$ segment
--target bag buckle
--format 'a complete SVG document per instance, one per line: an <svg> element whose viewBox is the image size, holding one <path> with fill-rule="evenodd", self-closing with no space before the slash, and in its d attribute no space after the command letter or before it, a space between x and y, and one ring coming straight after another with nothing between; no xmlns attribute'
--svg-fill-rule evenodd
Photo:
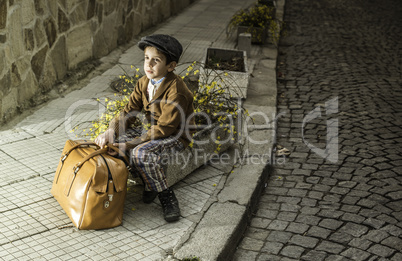
<svg viewBox="0 0 402 261"><path fill-rule="evenodd" d="M74 174L77 174L78 170L79 172L80 167L76 166L73 167Z"/></svg>
<svg viewBox="0 0 402 261"><path fill-rule="evenodd" d="M108 191L108 197L110 202L113 201L113 193L114 191L113 180L109 180Z"/></svg>

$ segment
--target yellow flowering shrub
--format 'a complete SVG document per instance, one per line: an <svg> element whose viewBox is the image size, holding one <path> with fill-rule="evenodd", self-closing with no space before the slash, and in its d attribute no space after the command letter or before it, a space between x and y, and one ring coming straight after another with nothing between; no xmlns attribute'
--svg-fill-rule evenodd
<svg viewBox="0 0 402 261"><path fill-rule="evenodd" d="M241 9L233 15L229 22L226 30L228 36L239 26L244 26L248 27L247 32L252 34L253 38L257 39L260 43L263 39L263 31L267 28L271 36L271 38L274 44L277 45L279 38L280 33L283 23L280 21L274 18L275 14L275 8L271 6L263 5L256 4L247 9ZM261 27L264 30L259 30Z"/></svg>
<svg viewBox="0 0 402 261"><path fill-rule="evenodd" d="M210 124L216 124L230 134L234 136L237 133L234 126L229 123L228 116L235 120L240 116L247 116L248 112L238 105L238 101L232 98L230 86L226 86L223 84L217 84L217 82L225 83L225 78L231 77L225 72L214 76L218 79L208 83L198 81L198 86L193 93L194 97L195 121L196 125L200 126L200 129ZM126 73L111 83L117 91L114 96L103 99L97 99L97 101L105 106L105 110L99 118L91 122L89 129L83 130L85 136L89 136L92 140L109 128L109 122L122 110L129 101L129 97L138 79L143 76L137 67L131 66L135 69L133 76ZM187 77L200 74L200 66L204 66L197 62L192 62L183 72L179 73L185 81ZM145 119L140 116L131 127L140 126L147 129L151 126L144 123ZM215 140L216 146L215 153L219 153L221 147L219 135ZM192 140L190 147L195 143ZM78 129L77 125L73 131Z"/></svg>
<svg viewBox="0 0 402 261"><path fill-rule="evenodd" d="M255 5L247 9L241 9L233 15L229 23L229 31L233 27L241 26L254 27L264 27L272 20L275 9L271 7L264 5Z"/></svg>

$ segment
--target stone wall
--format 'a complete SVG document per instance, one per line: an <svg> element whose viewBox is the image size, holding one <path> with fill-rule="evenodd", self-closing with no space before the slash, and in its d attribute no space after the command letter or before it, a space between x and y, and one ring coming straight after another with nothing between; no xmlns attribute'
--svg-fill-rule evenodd
<svg viewBox="0 0 402 261"><path fill-rule="evenodd" d="M64 78L69 70L76 68L82 62L102 57L106 55L119 45L127 42L144 30L163 21L172 15L176 14L195 0L0 0L0 123L10 120L17 113L32 105L34 97L50 91L58 81Z"/></svg>

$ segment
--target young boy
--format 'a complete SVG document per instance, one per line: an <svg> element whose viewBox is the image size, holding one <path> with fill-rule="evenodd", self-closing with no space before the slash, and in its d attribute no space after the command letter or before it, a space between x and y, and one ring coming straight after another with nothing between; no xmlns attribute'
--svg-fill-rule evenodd
<svg viewBox="0 0 402 261"><path fill-rule="evenodd" d="M144 182L143 202L150 203L158 196L162 206L165 220L171 222L178 220L180 216L179 204L173 191L167 183L164 169L161 163L163 157L173 152L183 150L190 142L191 136L186 125L193 125L195 121L189 117L194 112L193 101L193 96L182 79L173 72L183 51L181 44L173 37L159 34L143 37L138 44L139 48L143 50L145 55L144 66L145 76L139 79L130 97L129 102L116 118L111 121L108 130L96 138L95 142L101 147L111 143L130 154L133 166ZM127 128L130 121L143 109L145 116L151 124L151 128L141 134L132 129Z"/></svg>

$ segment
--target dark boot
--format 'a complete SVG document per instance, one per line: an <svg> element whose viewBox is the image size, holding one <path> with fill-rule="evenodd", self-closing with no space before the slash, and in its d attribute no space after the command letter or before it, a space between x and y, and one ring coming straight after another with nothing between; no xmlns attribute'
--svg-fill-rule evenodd
<svg viewBox="0 0 402 261"><path fill-rule="evenodd" d="M166 189L158 194L158 196L162 206L164 217L164 218L167 222L171 222L176 221L180 218L180 213L179 204L177 199L172 189Z"/></svg>
<svg viewBox="0 0 402 261"><path fill-rule="evenodd" d="M154 191L148 191L144 190L143 193L143 197L142 195L143 201L144 203L148 204L152 203L154 199L155 199L158 194L158 192Z"/></svg>

